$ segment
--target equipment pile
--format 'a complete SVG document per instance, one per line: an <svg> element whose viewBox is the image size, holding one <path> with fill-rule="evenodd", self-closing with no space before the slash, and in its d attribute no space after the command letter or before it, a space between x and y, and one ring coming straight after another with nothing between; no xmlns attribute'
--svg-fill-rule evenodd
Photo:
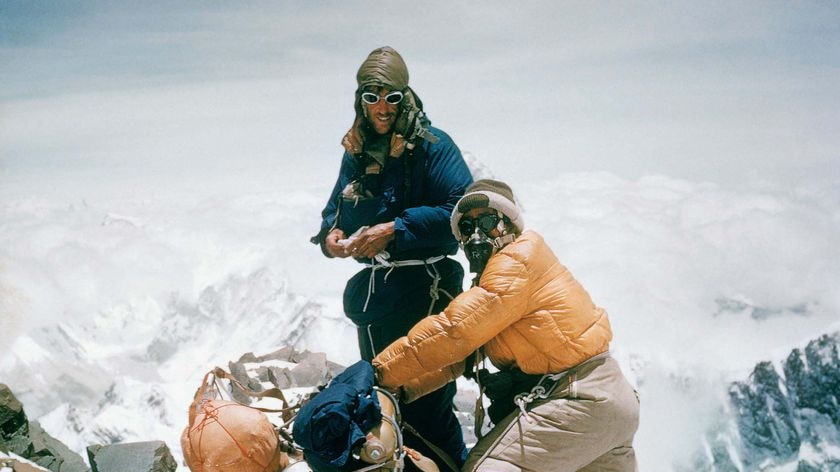
<svg viewBox="0 0 840 472"><path fill-rule="evenodd" d="M392 395L373 386L373 372L369 363L361 361L346 369L327 361L324 353L298 353L289 347L264 356L247 354L234 363L229 363L230 373L218 366L206 374L188 410L188 424L180 438L186 463L192 472L234 472L323 471L390 472L403 471L406 456L421 471L438 472L434 462L403 446L398 403Z"/></svg>

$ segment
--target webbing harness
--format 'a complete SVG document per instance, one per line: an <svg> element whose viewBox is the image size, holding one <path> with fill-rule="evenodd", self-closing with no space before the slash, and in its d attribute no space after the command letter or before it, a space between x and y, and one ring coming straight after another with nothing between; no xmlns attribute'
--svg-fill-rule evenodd
<svg viewBox="0 0 840 472"><path fill-rule="evenodd" d="M514 401L520 409L522 416L530 421L526 408L531 403L540 399L545 399L549 397L564 378L568 377L568 391L564 398L577 399L577 371L584 366L596 361L604 359L610 356L610 352L606 351L602 353L592 357L581 363L564 371L554 374L545 374L530 391L518 394L514 397Z"/></svg>
<svg viewBox="0 0 840 472"><path fill-rule="evenodd" d="M610 357L610 351L605 351L579 364L559 373L543 375L536 385L527 392L520 393L513 398L520 411L516 418L515 422L519 430L519 444L521 453L525 455L524 442L524 436L521 423L523 418L530 423L534 421L528 413L528 406L538 400L548 399L564 378L568 378L568 391L558 398L577 399L577 371L587 364ZM478 461L482 463L503 438L505 434L500 434ZM480 433L481 425L477 414L476 431Z"/></svg>
<svg viewBox="0 0 840 472"><path fill-rule="evenodd" d="M383 282L387 283L387 278L394 269L400 267L424 265L427 273L432 279L432 283L430 287L430 294L431 300L427 315L431 314L435 303L440 297L439 292L443 292L451 301L454 297L444 289L439 288L439 283L442 278L437 268L434 264L445 258L445 255L435 256L426 259L408 260L401 260L393 261L389 260L390 255L386 251L382 251L373 258L369 264L365 264L366 267L371 269L367 297L362 311L366 312L371 296L375 291L375 274L377 270L388 269L388 271L384 277Z"/></svg>

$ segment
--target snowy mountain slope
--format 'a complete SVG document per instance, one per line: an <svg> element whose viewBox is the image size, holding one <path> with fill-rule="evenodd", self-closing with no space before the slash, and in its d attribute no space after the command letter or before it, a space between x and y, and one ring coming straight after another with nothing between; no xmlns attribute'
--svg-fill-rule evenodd
<svg viewBox="0 0 840 472"><path fill-rule="evenodd" d="M0 379L13 387L30 412L52 434L77 448L96 441L164 439L176 455L186 407L203 373L216 365L224 366L245 352L268 353L283 345L327 353L328 359L347 366L357 355L354 329L342 316L341 292L348 277L359 268L353 261L325 259L307 240L317 228L319 211L328 189L277 188L268 176L248 176L244 188L201 182L206 194L177 190L108 194L67 205L66 188L1 201L0 256L6 290L18 294L17 302L2 305L6 351L0 351ZM642 393L643 413L637 444L642 470L671 470L693 457L710 428L723 421L715 414L726 401L729 382L745 378L759 361L781 357L807 340L837 329L838 283L836 235L840 233L840 200L835 188L786 191L767 189L724 190L713 185L656 177L628 180L605 174L567 174L531 186L511 181L526 210L525 224L541 232L564 263L610 313L615 333L612 349ZM718 456L725 448L715 443Z"/></svg>
<svg viewBox="0 0 840 472"><path fill-rule="evenodd" d="M231 277L216 286L205 288L194 305L172 298L165 307L154 332L145 337L145 349L128 349L125 354L87 361L91 368L100 367L99 387L106 386L105 390L91 390L79 393L76 398L62 398L59 406L40 418L43 425L76 451L83 451L86 445L161 439L165 440L175 456L180 458L179 436L186 422L186 410L203 374L217 365L224 367L245 352L270 352L281 346L295 346L320 342L319 333L339 334L347 327L344 320L333 320L321 314L322 305L289 293L283 281L274 277L268 268L242 277ZM96 344L104 351L118 351L120 336L116 337L117 344L101 344L106 332L99 329L96 339L76 338L76 345ZM124 327L140 321L136 315L124 319L116 333L124 333ZM51 383L55 385L74 377L70 374ZM49 400L30 395L35 402ZM108 376L117 372L122 373L115 378Z"/></svg>

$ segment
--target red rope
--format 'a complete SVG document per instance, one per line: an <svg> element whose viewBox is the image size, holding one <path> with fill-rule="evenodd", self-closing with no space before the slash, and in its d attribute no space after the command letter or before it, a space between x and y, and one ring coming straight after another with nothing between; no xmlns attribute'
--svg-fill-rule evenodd
<svg viewBox="0 0 840 472"><path fill-rule="evenodd" d="M193 432L199 431L198 442L199 453L200 453L204 430L210 424L217 423L221 429L225 432L240 451L243 456L262 468L262 472L275 472L268 469L270 464L263 464L256 460L247 450L233 435L227 427L219 420L218 411L222 408L232 406L242 406L237 404L229 404L213 407L209 406L207 401L200 406L204 412L205 417L188 431L188 437L190 444L190 449L194 457L198 457L201 469L195 472L204 472L204 457L196 452L193 446L192 437ZM226 464L214 464L217 465L228 465ZM233 460L231 463L237 462Z"/></svg>

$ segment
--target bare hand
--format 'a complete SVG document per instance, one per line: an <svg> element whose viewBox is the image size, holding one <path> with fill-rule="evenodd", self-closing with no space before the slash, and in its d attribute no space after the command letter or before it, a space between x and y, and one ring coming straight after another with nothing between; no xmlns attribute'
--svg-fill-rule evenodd
<svg viewBox="0 0 840 472"><path fill-rule="evenodd" d="M369 228L358 235L350 244L348 248L350 254L356 257L360 257L373 258L387 247L387 246L394 238L394 222L389 222L376 225Z"/></svg>
<svg viewBox="0 0 840 472"><path fill-rule="evenodd" d="M345 233L340 229L336 228L331 230L325 238L325 246L328 253L334 257L345 258L349 256L350 254L344 244L339 243L339 240L345 239Z"/></svg>

